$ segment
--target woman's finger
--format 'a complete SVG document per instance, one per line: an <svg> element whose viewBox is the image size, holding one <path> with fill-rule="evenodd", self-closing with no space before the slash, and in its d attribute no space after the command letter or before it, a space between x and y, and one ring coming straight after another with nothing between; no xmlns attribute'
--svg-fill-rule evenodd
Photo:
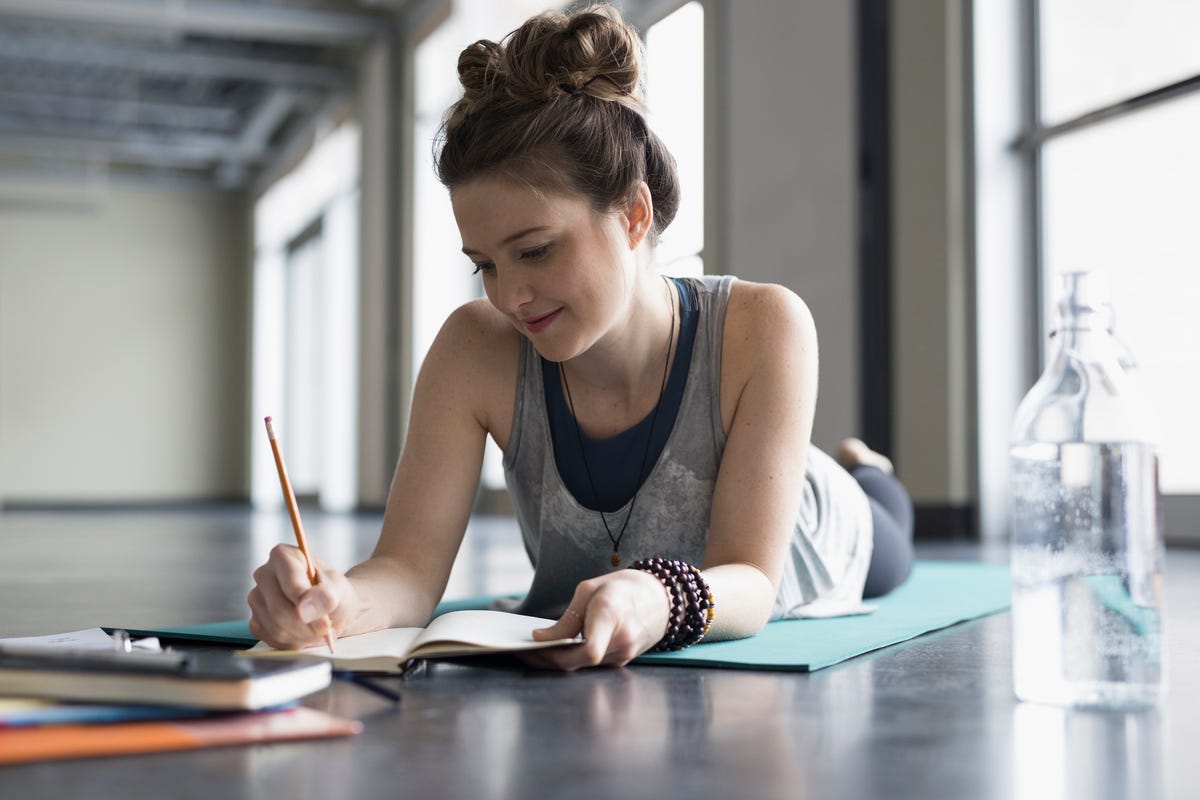
<svg viewBox="0 0 1200 800"><path fill-rule="evenodd" d="M548 627L533 630L533 639L540 641L547 641L565 638L573 638L584 631L585 623L584 611L578 610L569 606L555 623Z"/></svg>
<svg viewBox="0 0 1200 800"><path fill-rule="evenodd" d="M255 636L273 647L286 649L295 646L298 637L294 631L289 632L289 628L284 619L285 615L275 609L286 608L286 602L282 605L276 601L268 599L269 594L261 585L256 587L247 595L247 601L251 611L250 629Z"/></svg>
<svg viewBox="0 0 1200 800"><path fill-rule="evenodd" d="M557 638L570 638L586 630L587 610L594 594L603 584L603 579L594 579L579 583L567 608L559 619L549 627L534 630L533 635L536 640L545 641Z"/></svg>
<svg viewBox="0 0 1200 800"><path fill-rule="evenodd" d="M257 625L263 635L259 637L273 646L294 648L319 643L323 638L324 628L323 615L312 621L302 619L296 600L317 589L308 583L306 576L302 577L304 590L296 594L295 564L291 556L273 553L273 558L254 572L256 585L247 598ZM321 603L329 602L321 596ZM325 595L327 591L321 590L320 595Z"/></svg>
<svg viewBox="0 0 1200 800"><path fill-rule="evenodd" d="M345 574L318 561L320 581L317 587L324 594L325 602L324 610L329 621L335 631L345 629L358 610L357 596L351 582Z"/></svg>
<svg viewBox="0 0 1200 800"><path fill-rule="evenodd" d="M295 604L313 586L308 576L308 563L301 551L293 545L279 544L272 549L268 562L264 566L267 572L273 575L283 594Z"/></svg>
<svg viewBox="0 0 1200 800"><path fill-rule="evenodd" d="M608 658L610 645L619 620L610 605L602 601L593 601L587 608L584 623L584 640L580 645L544 653L558 668L570 671L604 664Z"/></svg>

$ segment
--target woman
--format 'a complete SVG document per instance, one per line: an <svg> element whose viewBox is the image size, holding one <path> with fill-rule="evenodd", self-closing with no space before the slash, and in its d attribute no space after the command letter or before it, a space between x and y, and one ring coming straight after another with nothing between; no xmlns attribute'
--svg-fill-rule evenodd
<svg viewBox="0 0 1200 800"><path fill-rule="evenodd" d="M462 51L458 69L465 94L445 118L436 170L450 193L465 252L480 275L488 299L466 304L448 318L422 366L413 400L409 433L388 499L381 537L371 558L343 575L320 563L321 582L310 587L297 549L280 545L254 574L251 631L275 647L318 644L329 623L338 636L427 622L440 598L468 521L488 435L503 449L506 478L536 576L519 611L558 620L536 635L552 639L585 633L584 644L526 655L536 665L567 670L601 664L622 665L647 650L753 635L770 619L849 609L867 594L882 594L904 579L911 563L911 508L886 459L856 440L844 442L838 456L860 481L809 443L817 390L817 341L812 319L803 301L785 288L717 278L665 280L654 268L654 244L673 218L680 194L673 160L641 115L641 40L612 7L599 6L569 15L550 13L533 18L499 44L482 40Z"/></svg>

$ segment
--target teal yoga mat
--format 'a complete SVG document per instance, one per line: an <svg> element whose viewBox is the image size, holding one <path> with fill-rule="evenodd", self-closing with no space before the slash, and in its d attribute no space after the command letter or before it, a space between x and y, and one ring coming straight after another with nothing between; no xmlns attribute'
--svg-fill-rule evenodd
<svg viewBox="0 0 1200 800"><path fill-rule="evenodd" d="M258 639L250 633L248 620L232 620L212 623L149 629L124 628L120 626L104 626L103 630L111 634L115 630L125 630L132 638L158 637L166 642L187 642L247 648L257 644Z"/></svg>
<svg viewBox="0 0 1200 800"><path fill-rule="evenodd" d="M1006 610L1010 604L1010 580L1008 566L958 561L918 561L908 581L887 596L869 602L879 607L870 615L817 619L789 620L770 623L756 637L728 642L702 643L680 652L642 655L634 663L762 670L814 671L881 648L966 621ZM246 620L149 630L128 630L132 636L156 635L165 639L217 643L238 647L250 647L258 641L250 634ZM438 606L437 614L460 609L486 607L495 596L446 601Z"/></svg>
<svg viewBox="0 0 1200 800"><path fill-rule="evenodd" d="M874 614L823 619L786 620L770 623L756 637L728 642L702 643L678 652L643 655L634 663L767 670L814 671L878 649L963 622L1006 610L1011 604L1010 576L1007 566L972 562L918 561L907 581L887 596L866 602L878 607Z"/></svg>

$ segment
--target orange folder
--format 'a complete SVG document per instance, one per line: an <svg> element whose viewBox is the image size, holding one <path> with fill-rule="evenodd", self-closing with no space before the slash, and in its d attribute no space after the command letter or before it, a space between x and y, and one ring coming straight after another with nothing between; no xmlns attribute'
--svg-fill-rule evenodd
<svg viewBox="0 0 1200 800"><path fill-rule="evenodd" d="M230 745L323 738L353 735L362 731L361 722L343 719L305 706L276 711L238 714L198 719L87 725L83 724L57 725L0 730L0 764L217 747Z"/></svg>

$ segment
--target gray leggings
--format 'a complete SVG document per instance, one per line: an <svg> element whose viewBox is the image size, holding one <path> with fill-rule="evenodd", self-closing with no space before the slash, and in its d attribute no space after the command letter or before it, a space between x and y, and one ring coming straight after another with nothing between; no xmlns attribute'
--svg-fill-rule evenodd
<svg viewBox="0 0 1200 800"><path fill-rule="evenodd" d="M872 513L874 541L872 555L864 590L864 597L870 598L884 595L903 583L911 571L914 559L913 542L913 506L905 488L895 476L876 467L858 465L848 470L868 496Z"/></svg>

